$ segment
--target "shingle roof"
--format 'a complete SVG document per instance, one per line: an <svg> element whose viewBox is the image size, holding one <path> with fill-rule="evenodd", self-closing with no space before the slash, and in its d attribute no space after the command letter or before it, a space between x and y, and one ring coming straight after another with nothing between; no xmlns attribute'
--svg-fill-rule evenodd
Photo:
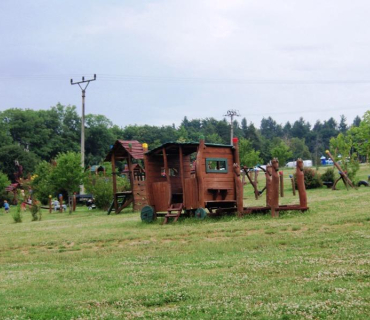
<svg viewBox="0 0 370 320"><path fill-rule="evenodd" d="M112 153L114 152L116 158L126 158L130 155L135 159L144 159L143 155L144 153L142 145L137 141L135 140L127 140L129 141L121 140L117 140L107 155L105 159L105 161L106 161L110 162L111 160Z"/></svg>

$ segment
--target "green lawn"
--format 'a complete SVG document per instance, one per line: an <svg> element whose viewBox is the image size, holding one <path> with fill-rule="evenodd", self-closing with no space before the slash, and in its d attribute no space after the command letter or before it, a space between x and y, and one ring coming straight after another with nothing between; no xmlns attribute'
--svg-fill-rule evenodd
<svg viewBox="0 0 370 320"><path fill-rule="evenodd" d="M108 216L103 212L80 209L74 214L44 212L42 222L31 222L31 213L25 213L22 223L15 224L9 214L0 213L0 319L252 319L370 319L370 227L369 188L362 187L357 190L347 190L339 183L340 190L334 192L329 189L308 190L309 212L284 212L277 220L268 215L255 215L242 218L228 217L198 221L194 219L184 219L174 224L162 225L160 220L151 224L142 223L138 213L128 213ZM263 205L264 199L254 200L251 186L246 186L245 205ZM281 204L298 203L298 197L293 197L288 179L286 179L286 192ZM370 168L363 166L359 175L365 180L370 172ZM286 170L286 178L290 172Z"/></svg>

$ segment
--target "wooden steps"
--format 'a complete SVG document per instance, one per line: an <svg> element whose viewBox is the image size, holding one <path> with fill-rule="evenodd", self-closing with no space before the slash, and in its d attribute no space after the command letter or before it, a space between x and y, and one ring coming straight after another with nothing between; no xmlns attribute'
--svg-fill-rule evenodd
<svg viewBox="0 0 370 320"><path fill-rule="evenodd" d="M182 203L173 203L175 204L171 204L171 206L167 209L167 213L165 216L165 218L163 224L167 224L170 217L175 219L172 221L176 222L182 213L183 205ZM177 213L172 213L175 212Z"/></svg>

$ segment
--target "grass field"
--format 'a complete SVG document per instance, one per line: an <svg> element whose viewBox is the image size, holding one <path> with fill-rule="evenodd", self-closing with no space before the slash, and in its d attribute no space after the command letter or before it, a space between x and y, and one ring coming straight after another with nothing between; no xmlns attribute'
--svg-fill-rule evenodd
<svg viewBox="0 0 370 320"><path fill-rule="evenodd" d="M183 219L175 224L161 225L161 220L151 224L141 223L138 212L108 216L102 211L89 211L81 207L73 214L44 212L42 222L31 222L31 213L24 213L23 222L15 224L9 214L0 213L0 319L370 319L370 187L347 191L340 182L338 192L327 189L308 190L309 212L285 212L276 220L267 215L255 215L242 218L228 217L198 221L194 219ZM246 186L245 205L262 205L264 200L254 201L251 186ZM286 196L281 203L297 203L286 180ZM365 180L370 172L370 168L363 166L359 175Z"/></svg>

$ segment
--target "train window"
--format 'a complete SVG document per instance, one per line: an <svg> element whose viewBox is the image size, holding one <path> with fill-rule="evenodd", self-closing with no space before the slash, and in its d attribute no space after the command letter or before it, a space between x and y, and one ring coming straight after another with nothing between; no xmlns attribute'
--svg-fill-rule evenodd
<svg viewBox="0 0 370 320"><path fill-rule="evenodd" d="M226 173L228 172L227 159L225 158L206 158L206 172L209 173Z"/></svg>
<svg viewBox="0 0 370 320"><path fill-rule="evenodd" d="M178 170L177 168L169 168L169 176L177 176L179 175ZM165 168L163 166L161 169L161 176L164 177L166 176Z"/></svg>

